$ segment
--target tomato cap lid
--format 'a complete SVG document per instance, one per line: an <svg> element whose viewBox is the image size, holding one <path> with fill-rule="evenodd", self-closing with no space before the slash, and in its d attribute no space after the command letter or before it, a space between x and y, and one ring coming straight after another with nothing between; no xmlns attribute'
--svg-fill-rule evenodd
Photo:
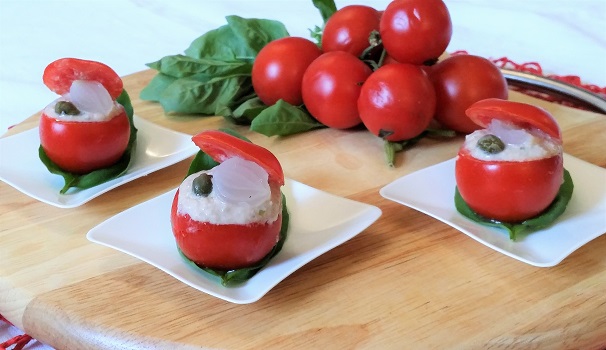
<svg viewBox="0 0 606 350"><path fill-rule="evenodd" d="M466 115L477 124L485 128L489 125L492 120L496 119L510 123L524 129L538 129L554 138L558 140L562 139L561 129L553 116L543 108L525 103L516 102L494 98L489 98L477 102L471 105L466 111Z"/></svg>
<svg viewBox="0 0 606 350"><path fill-rule="evenodd" d="M123 89L123 82L119 75L110 67L100 62L73 58L62 58L50 63L45 69L43 75L43 82L50 90L60 95L67 94L74 80L96 81L102 84L109 93L111 97L115 100L119 97Z"/></svg>
<svg viewBox="0 0 606 350"><path fill-rule="evenodd" d="M192 141L203 151L209 155L214 161L221 162L233 157L239 157L246 160L254 162L266 170L269 176L269 182L277 183L281 186L284 185L284 175L281 165L275 155L265 148L241 139L221 131L215 130L206 130L192 137Z"/></svg>

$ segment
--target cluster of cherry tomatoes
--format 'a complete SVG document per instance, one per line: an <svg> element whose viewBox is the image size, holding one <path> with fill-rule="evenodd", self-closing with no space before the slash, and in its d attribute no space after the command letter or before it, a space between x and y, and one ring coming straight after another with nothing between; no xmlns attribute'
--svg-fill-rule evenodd
<svg viewBox="0 0 606 350"><path fill-rule="evenodd" d="M322 35L321 48L310 40L298 37L287 37L270 42L259 53L253 64L252 81L256 94L266 105L272 105L281 99L293 105L303 105L312 116L328 127L346 129L363 123L369 131L387 141L404 141L420 135L434 120L444 128L466 134L480 128L465 115L465 109L475 102L487 98L508 98L507 83L499 69L487 59L471 55L455 55L438 62L439 57L444 54L452 35L452 22L447 8L442 0L394 0L383 12L364 5L352 5L341 8L327 20Z"/></svg>

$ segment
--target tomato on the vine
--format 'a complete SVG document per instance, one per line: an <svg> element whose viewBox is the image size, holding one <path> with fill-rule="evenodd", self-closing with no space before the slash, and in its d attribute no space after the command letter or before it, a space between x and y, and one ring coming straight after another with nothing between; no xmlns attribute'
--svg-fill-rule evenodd
<svg viewBox="0 0 606 350"><path fill-rule="evenodd" d="M370 132L389 141L401 141L413 138L419 135L430 125L435 109L436 101L434 89L427 76L419 66L401 63L393 63L381 67L371 74L362 87L358 102L358 108L362 121Z"/></svg>
<svg viewBox="0 0 606 350"><path fill-rule="evenodd" d="M479 159L473 156L469 148L464 146L459 151L455 167L456 184L461 196L470 208L478 214L486 218L508 223L516 223L539 215L553 202L563 181L563 158L561 150L542 157L532 157L520 160L507 160ZM468 116L479 125L485 127L494 119L503 121L522 129L539 130L546 135L542 142L553 142L561 146L561 132L555 119L543 109L527 104L497 99L486 99L476 103L468 109Z"/></svg>
<svg viewBox="0 0 606 350"><path fill-rule="evenodd" d="M308 68L303 77L302 88L304 104L312 116L325 125L334 128L344 129L358 125L361 121L358 111L357 104L358 97L363 83L370 75L372 71L365 63L349 52L341 51L326 52L315 60Z"/></svg>
<svg viewBox="0 0 606 350"><path fill-rule="evenodd" d="M486 58L464 54L449 57L433 66L428 75L435 88L437 100L435 119L444 127L462 133L469 133L481 127L473 122L465 113L466 109L476 102L484 99L491 98L508 99L508 87L506 79L496 65Z"/></svg>
<svg viewBox="0 0 606 350"><path fill-rule="evenodd" d="M312 61L321 55L322 52L318 46L311 41L307 39L299 37L284 37L270 42L261 49L254 61L252 71L252 84L255 92L264 104L268 105L272 105L281 99L293 105L299 105L303 103L301 92L301 82L305 71Z"/></svg>
<svg viewBox="0 0 606 350"><path fill-rule="evenodd" d="M441 54L446 50L452 35L452 23L448 9L442 0L393 0L386 8L381 18L380 25L380 34L385 49L395 60L402 63L423 64L430 64L436 61Z"/></svg>
<svg viewBox="0 0 606 350"><path fill-rule="evenodd" d="M223 270L231 270L249 267L263 259L273 248L279 240L282 223L282 206L280 188L284 183L284 175L279 161L269 150L220 131L212 130L206 130L194 136L192 140L203 151L217 162L223 163L235 157L247 161L255 163L267 172L268 176L267 180L271 191L270 207L264 207L268 213L277 212L277 217L270 221L266 220L234 223L233 221L222 223L195 220L188 212L179 210L180 186L173 199L171 210L171 223L174 236L178 247L187 258L197 264L209 268ZM219 185L214 178L210 193L215 191L212 187ZM236 191L246 191L245 187L237 186ZM221 176L215 172L211 177ZM260 217L266 213L258 213ZM254 186L262 185L255 182ZM234 212L240 213L239 209ZM223 211L221 216L226 215Z"/></svg>
<svg viewBox="0 0 606 350"><path fill-rule="evenodd" d="M370 34L374 31L379 32L380 12L370 6L360 5L348 5L338 10L328 19L322 33L322 39L321 44L324 52L337 51L346 51L358 57L370 46L369 41Z"/></svg>
<svg viewBox="0 0 606 350"><path fill-rule="evenodd" d="M109 67L99 62L70 58L64 58L53 62L46 67L43 77L44 83L53 91L59 94L66 95L70 90L74 81L89 81L100 83L110 96L114 105L106 119L95 121L81 120L81 116L85 115L88 111L78 111L68 118L60 118L59 112L54 114L48 109L41 115L39 127L40 143L48 158L63 170L77 174L83 174L113 165L121 158L127 148L130 136L130 122L123 107L114 101L122 93L123 85L121 78Z"/></svg>

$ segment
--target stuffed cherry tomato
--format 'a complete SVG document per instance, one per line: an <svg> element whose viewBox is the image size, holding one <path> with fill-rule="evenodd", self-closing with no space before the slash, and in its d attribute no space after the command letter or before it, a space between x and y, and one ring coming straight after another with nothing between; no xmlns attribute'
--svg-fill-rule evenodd
<svg viewBox="0 0 606 350"><path fill-rule="evenodd" d="M113 165L120 159L127 148L130 136L130 123L123 106L115 101L123 89L122 80L111 68L99 62L68 58L64 58L53 62L44 70L43 81L52 90L62 96L44 108L41 116L39 128L41 146L49 159L62 169L71 173L82 174Z"/></svg>
<svg viewBox="0 0 606 350"><path fill-rule="evenodd" d="M279 241L282 219L282 199L280 188L284 183L283 171L277 158L266 149L219 131L205 131L193 137L194 143L220 164L209 170L195 173L187 177L179 187L173 201L171 212L171 221L173 233L178 247L187 258L198 265L218 270L232 270L252 266L266 256Z"/></svg>
<svg viewBox="0 0 606 350"><path fill-rule="evenodd" d="M517 223L536 216L548 208L555 198L563 181L563 156L561 131L555 119L543 109L527 104L497 99L487 99L474 103L467 111L467 115L476 123L484 128L468 135L458 154L455 169L456 183L461 196L472 210L486 218L508 223Z"/></svg>

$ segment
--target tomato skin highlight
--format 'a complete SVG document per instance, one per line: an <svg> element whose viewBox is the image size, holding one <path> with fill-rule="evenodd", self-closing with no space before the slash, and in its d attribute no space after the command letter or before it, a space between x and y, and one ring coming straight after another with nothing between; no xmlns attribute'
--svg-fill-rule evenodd
<svg viewBox="0 0 606 350"><path fill-rule="evenodd" d="M394 0L387 6L382 15L380 23L380 33L386 52L397 61L403 63L410 63L419 65L437 60L440 55L446 50L452 36L452 23L448 9L442 0Z"/></svg>
<svg viewBox="0 0 606 350"><path fill-rule="evenodd" d="M392 63L381 67L371 74L362 87L358 102L358 109L363 123L370 132L389 141L402 141L418 136L428 127L434 115L436 104L436 99L433 87L427 76L419 66L401 63Z"/></svg>
<svg viewBox="0 0 606 350"><path fill-rule="evenodd" d="M429 77L435 88L437 101L435 119L439 123L445 128L466 134L482 128L466 115L466 110L474 103L483 99L494 98L506 100L508 96L508 87L507 82L500 70L490 61L482 57L471 55L456 55L439 62L430 69Z"/></svg>
<svg viewBox="0 0 606 350"><path fill-rule="evenodd" d="M324 52L339 51L345 51L359 57L370 45L369 40L370 33L374 30L378 32L381 13L372 7L363 5L348 5L335 12L328 20L323 30L321 47Z"/></svg>
<svg viewBox="0 0 606 350"><path fill-rule="evenodd" d="M50 90L60 95L66 95L69 91L74 80L95 81L101 83L109 93L113 100L116 100L122 92L123 88L123 83L119 75L110 67L100 62L71 58L62 58L50 63L45 69L43 75L43 82Z"/></svg>
<svg viewBox="0 0 606 350"><path fill-rule="evenodd" d="M270 184L274 183L281 186L284 185L284 174L281 165L275 155L268 150L262 147L217 130L205 130L192 137L192 141L202 150L219 163L231 157L237 157L254 162L261 166L268 172Z"/></svg>
<svg viewBox="0 0 606 350"><path fill-rule="evenodd" d="M304 75L302 83L303 100L306 107L312 116L325 125L333 128L344 129L353 127L360 124L361 120L358 112L357 101L360 94L362 84L371 75L372 71L365 63L352 54L344 51L334 51L325 53L311 63Z"/></svg>
<svg viewBox="0 0 606 350"><path fill-rule="evenodd" d="M471 156L468 151L462 149L459 152L455 168L456 183L461 196L473 211L484 217L507 223L517 223L536 216L546 209L555 199L563 180L563 158L561 154L546 158L521 162L507 161L486 161L477 159Z"/></svg>
<svg viewBox="0 0 606 350"><path fill-rule="evenodd" d="M78 122L58 120L42 113L39 126L40 142L46 154L57 166L66 171L77 174L83 174L113 165L120 159L127 148L130 136L130 124L124 108L120 105L121 111L110 120L99 122Z"/></svg>
<svg viewBox="0 0 606 350"><path fill-rule="evenodd" d="M210 268L222 270L232 270L252 266L268 254L278 241L281 228L282 218L281 213L276 220L270 223L253 223L246 225L237 225L233 224L223 225L218 225L207 222L200 222L192 219L188 214L182 215L177 212L179 190L177 190L171 206L171 222L173 233L179 248L186 257L197 264Z"/></svg>
<svg viewBox="0 0 606 350"><path fill-rule="evenodd" d="M303 103L301 88L301 82L305 71L312 61L321 55L322 52L315 43L307 39L299 37L287 37L272 41L262 48L255 59L252 70L252 84L255 92L264 104L271 106L281 99L295 106Z"/></svg>

